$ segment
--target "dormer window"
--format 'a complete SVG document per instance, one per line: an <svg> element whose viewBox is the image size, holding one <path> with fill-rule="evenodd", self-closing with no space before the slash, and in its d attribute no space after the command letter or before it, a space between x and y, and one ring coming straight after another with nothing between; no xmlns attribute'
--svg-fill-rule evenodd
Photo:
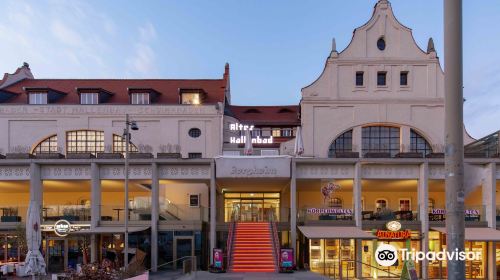
<svg viewBox="0 0 500 280"><path fill-rule="evenodd" d="M30 92L29 95L29 104L38 105L43 105L48 104L48 93L46 92Z"/></svg>
<svg viewBox="0 0 500 280"><path fill-rule="evenodd" d="M146 92L147 93L141 92L143 93L132 93L130 94L131 98L131 104L136 105L149 105L150 103L150 93Z"/></svg>
<svg viewBox="0 0 500 280"><path fill-rule="evenodd" d="M181 104L197 105L201 104L201 94L197 92L189 93L190 92L185 92L181 94Z"/></svg>
<svg viewBox="0 0 500 280"><path fill-rule="evenodd" d="M85 105L94 105L99 104L99 93L95 92L90 93L90 92L88 93L80 93L80 104Z"/></svg>

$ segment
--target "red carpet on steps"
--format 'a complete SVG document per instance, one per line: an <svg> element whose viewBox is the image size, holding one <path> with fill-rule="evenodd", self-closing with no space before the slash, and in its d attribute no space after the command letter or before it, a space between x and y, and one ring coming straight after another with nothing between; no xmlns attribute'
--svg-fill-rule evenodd
<svg viewBox="0 0 500 280"><path fill-rule="evenodd" d="M240 223L236 223L234 234L231 268L230 270L234 272L276 272L276 267L275 260L273 254L272 234L269 223L265 222L242 222Z"/></svg>

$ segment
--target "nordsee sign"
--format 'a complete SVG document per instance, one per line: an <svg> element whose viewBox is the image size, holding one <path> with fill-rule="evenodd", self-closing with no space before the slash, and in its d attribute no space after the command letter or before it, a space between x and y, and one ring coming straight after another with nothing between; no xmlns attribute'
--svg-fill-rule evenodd
<svg viewBox="0 0 500 280"><path fill-rule="evenodd" d="M216 174L217 178L261 178L259 177L268 178L290 178L290 158L286 157L243 157L241 158L220 158L216 159Z"/></svg>

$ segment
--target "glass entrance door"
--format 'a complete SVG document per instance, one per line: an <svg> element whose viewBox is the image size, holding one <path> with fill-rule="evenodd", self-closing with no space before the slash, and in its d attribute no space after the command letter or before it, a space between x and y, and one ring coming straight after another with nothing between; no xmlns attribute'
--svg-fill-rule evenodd
<svg viewBox="0 0 500 280"><path fill-rule="evenodd" d="M280 193L224 193L225 203L225 222L235 221L248 222L275 221L279 221L280 217Z"/></svg>
<svg viewBox="0 0 500 280"><path fill-rule="evenodd" d="M65 239L48 239L47 242L46 253L46 257L47 267L49 272L63 272L66 266L65 263Z"/></svg>
<svg viewBox="0 0 500 280"><path fill-rule="evenodd" d="M174 256L174 260L189 256L194 256L194 241L193 237L174 237ZM177 265L181 265L182 261L178 262L174 262L174 269L176 269Z"/></svg>

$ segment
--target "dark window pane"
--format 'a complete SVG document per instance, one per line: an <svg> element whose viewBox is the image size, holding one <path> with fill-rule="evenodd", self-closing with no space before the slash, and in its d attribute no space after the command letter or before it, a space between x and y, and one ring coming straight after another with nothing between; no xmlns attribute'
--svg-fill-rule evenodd
<svg viewBox="0 0 500 280"><path fill-rule="evenodd" d="M386 84L386 77L387 73L385 72L378 72L377 75L377 85L380 86L385 86Z"/></svg>
<svg viewBox="0 0 500 280"><path fill-rule="evenodd" d="M405 86L409 85L408 84L408 72L401 72L400 75L400 85Z"/></svg>
<svg viewBox="0 0 500 280"><path fill-rule="evenodd" d="M364 74L363 72L356 72L356 86L363 86Z"/></svg>

